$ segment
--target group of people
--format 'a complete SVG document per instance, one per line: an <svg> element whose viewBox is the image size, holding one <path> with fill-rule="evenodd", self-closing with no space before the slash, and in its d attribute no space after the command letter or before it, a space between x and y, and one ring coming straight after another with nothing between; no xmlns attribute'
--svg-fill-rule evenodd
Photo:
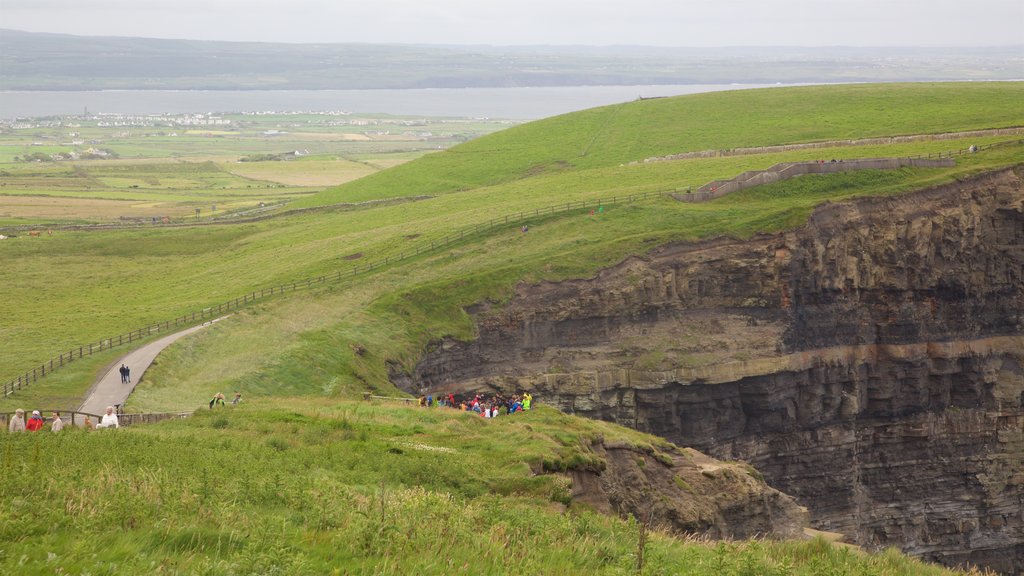
<svg viewBox="0 0 1024 576"><path fill-rule="evenodd" d="M42 430L46 423L39 410L33 410L28 420L24 418L25 410L18 408L10 419L8 427L10 433L23 432L34 432ZM85 415L83 426L88 430L110 428L119 428L119 422L113 406L108 406L99 423L94 423L89 415ZM53 411L49 430L55 433L63 430L64 424L59 412Z"/></svg>
<svg viewBox="0 0 1024 576"><path fill-rule="evenodd" d="M492 418L501 415L507 415L530 410L534 397L527 391L522 394L506 397L500 394L496 394L487 399L478 394L470 398L457 399L453 393L438 396L428 395L419 397L419 406L424 407L446 407L475 412L486 418Z"/></svg>
<svg viewBox="0 0 1024 576"><path fill-rule="evenodd" d="M226 405L225 400L225 394L218 392L213 397L209 403L209 408L212 409L218 404L222 406ZM236 405L241 402L241 393L237 391L234 393L234 397L230 404Z"/></svg>
<svg viewBox="0 0 1024 576"><path fill-rule="evenodd" d="M131 383L130 372L130 368L123 363L119 370L121 377L121 383Z"/></svg>

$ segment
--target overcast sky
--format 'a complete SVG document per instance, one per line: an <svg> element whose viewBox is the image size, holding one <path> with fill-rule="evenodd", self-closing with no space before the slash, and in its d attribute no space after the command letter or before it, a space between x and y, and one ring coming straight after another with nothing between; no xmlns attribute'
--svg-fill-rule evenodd
<svg viewBox="0 0 1024 576"><path fill-rule="evenodd" d="M1024 0L470 0L0 0L0 28L68 34L279 42L481 44L504 45L549 44L681 46L969 46L1020 45L1024 23Z"/></svg>

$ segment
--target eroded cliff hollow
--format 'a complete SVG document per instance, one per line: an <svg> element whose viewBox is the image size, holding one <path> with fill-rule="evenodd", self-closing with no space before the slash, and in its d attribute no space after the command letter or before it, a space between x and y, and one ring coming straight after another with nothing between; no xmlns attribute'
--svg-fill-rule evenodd
<svg viewBox="0 0 1024 576"><path fill-rule="evenodd" d="M574 413L618 422L724 458L747 460L762 472L770 484L808 507L814 527L846 534L850 540L866 547L897 546L909 553L949 565L980 564L1010 575L1024 570L1024 189L1019 170L1005 170L910 194L821 206L800 229L743 240L721 239L664 246L583 280L518 286L515 298L503 307L477 306L478 339L470 342L442 341L430 347L413 374L394 374L395 382L407 389L533 390L538 399Z"/></svg>
<svg viewBox="0 0 1024 576"><path fill-rule="evenodd" d="M793 498L767 485L761 473L748 464L715 460L691 448L682 448L666 443L662 446L639 446L625 442L613 442L598 438L587 446L592 462L600 462L600 468L585 465L570 467L573 501L584 503L601 512L639 519L659 528L682 534L695 534L716 539L741 539L758 537L801 538L808 523L807 510L797 504Z"/></svg>

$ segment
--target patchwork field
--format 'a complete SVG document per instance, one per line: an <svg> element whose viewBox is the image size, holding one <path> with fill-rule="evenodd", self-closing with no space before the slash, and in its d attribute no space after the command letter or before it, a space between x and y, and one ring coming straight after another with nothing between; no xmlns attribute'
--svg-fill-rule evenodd
<svg viewBox="0 0 1024 576"><path fill-rule="evenodd" d="M218 216L267 204L279 204L341 184L507 126L506 122L481 120L359 117L291 114L285 115L216 115L177 117L100 117L26 120L0 125L0 226L53 225L104 222L196 219ZM199 122L218 122L209 129L175 125ZM52 198L74 199L63 209Z"/></svg>

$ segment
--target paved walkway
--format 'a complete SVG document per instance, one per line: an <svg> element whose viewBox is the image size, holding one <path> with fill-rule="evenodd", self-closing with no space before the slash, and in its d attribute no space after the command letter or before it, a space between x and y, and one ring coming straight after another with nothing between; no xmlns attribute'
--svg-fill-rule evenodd
<svg viewBox="0 0 1024 576"><path fill-rule="evenodd" d="M225 316L179 332L168 335L128 353L117 360L106 373L99 377L90 390L78 411L95 414L103 414L107 406L113 406L124 403L136 385L161 351L176 341L227 317ZM131 383L122 383L119 369L123 363L130 369Z"/></svg>

